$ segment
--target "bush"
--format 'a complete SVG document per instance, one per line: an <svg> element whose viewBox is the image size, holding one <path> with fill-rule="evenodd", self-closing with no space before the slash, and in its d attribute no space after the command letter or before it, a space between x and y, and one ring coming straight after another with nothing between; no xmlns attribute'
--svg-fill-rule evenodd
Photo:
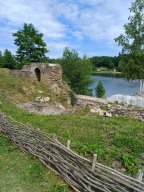
<svg viewBox="0 0 144 192"><path fill-rule="evenodd" d="M98 86L96 88L96 94L98 98L102 98L105 94L105 90L103 86L101 81L99 81Z"/></svg>
<svg viewBox="0 0 144 192"><path fill-rule="evenodd" d="M76 100L77 100L73 91L69 91L69 95L71 100L71 105L74 106L76 102Z"/></svg>
<svg viewBox="0 0 144 192"><path fill-rule="evenodd" d="M0 68L4 68L15 69L17 68L17 62L15 56L14 57L10 51L6 49L3 53L0 51Z"/></svg>

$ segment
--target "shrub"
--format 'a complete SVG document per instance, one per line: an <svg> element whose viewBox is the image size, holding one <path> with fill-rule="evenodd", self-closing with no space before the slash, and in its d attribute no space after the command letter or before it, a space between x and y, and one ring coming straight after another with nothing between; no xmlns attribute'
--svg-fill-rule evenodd
<svg viewBox="0 0 144 192"><path fill-rule="evenodd" d="M73 91L70 90L69 92L69 96L71 101L71 105L74 106L76 102L76 100L77 100L75 95Z"/></svg>
<svg viewBox="0 0 144 192"><path fill-rule="evenodd" d="M102 98L105 94L105 90L103 86L101 81L100 80L96 88L96 94L98 98Z"/></svg>

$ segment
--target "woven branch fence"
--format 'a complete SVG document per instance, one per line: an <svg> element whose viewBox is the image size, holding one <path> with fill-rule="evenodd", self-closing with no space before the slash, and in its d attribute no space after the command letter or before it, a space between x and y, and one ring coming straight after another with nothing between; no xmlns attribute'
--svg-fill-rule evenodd
<svg viewBox="0 0 144 192"><path fill-rule="evenodd" d="M63 145L55 138L51 138L46 136L39 131L33 130L21 124L18 125L7 121L1 114L0 117L0 131L24 152L28 152L32 154L38 158L46 167L56 172L72 187L74 191L79 192L144 192L144 183L133 178L127 176L120 173L115 170L96 162L97 163L93 164L97 157L95 155L93 162L80 156L76 154L71 150Z"/></svg>

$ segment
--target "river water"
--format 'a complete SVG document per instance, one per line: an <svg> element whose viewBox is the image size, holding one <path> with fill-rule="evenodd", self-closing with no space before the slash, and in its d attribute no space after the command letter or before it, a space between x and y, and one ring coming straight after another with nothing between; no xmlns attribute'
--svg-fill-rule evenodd
<svg viewBox="0 0 144 192"><path fill-rule="evenodd" d="M139 81L127 81L127 80L123 78L113 77L108 77L96 75L97 76L92 76L93 83L90 87L91 90L92 88L92 93L94 97L96 95L95 91L95 87L97 86L99 81L101 81L106 91L106 95L105 96L107 97L117 94L129 95L133 95L135 93L139 91Z"/></svg>

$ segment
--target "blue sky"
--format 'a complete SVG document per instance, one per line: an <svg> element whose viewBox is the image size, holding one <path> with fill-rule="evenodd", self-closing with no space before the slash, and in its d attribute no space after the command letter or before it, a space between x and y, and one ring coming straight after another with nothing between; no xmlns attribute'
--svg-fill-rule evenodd
<svg viewBox="0 0 144 192"><path fill-rule="evenodd" d="M22 28L24 23L32 23L38 31L44 33L44 39L47 44L47 48L51 51L48 54L49 57L54 58L60 57L63 53L63 49L67 46L71 49L76 49L80 55L87 54L88 57L95 56L99 56L104 55L111 56L118 55L120 49L117 45L114 40L115 37L119 36L119 34L123 33L123 25L128 22L129 10L128 8L131 7L132 0L62 0L0 0L0 50L9 49L15 55L16 48L14 44L14 39L11 32L16 32L17 30Z"/></svg>

